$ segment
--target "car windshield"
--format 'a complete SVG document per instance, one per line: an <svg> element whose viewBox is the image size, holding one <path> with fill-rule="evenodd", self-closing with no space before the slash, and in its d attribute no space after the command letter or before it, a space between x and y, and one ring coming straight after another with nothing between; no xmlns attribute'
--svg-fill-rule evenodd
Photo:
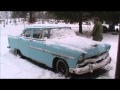
<svg viewBox="0 0 120 90"><path fill-rule="evenodd" d="M61 37L71 36L75 36L76 35L74 31L72 29L68 28L59 28L57 29L51 29L50 32L50 37L49 38L51 39Z"/></svg>

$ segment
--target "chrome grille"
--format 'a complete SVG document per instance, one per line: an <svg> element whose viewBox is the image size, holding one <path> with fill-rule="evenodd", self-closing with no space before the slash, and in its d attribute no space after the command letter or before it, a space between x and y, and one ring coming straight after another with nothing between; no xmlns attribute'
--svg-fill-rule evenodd
<svg viewBox="0 0 120 90"><path fill-rule="evenodd" d="M82 67L87 65L88 64L99 63L105 59L109 56L109 53L107 52L103 53L101 55L97 56L95 56L91 58L86 59L81 62L77 64L77 67Z"/></svg>

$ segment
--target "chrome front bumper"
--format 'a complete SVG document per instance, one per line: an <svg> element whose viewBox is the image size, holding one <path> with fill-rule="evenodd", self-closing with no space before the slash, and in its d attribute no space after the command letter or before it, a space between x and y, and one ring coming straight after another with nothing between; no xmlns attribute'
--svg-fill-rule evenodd
<svg viewBox="0 0 120 90"><path fill-rule="evenodd" d="M104 54L104 55L97 57L99 58L93 59L93 61L97 61L103 59L105 60L103 60L99 63L94 63L92 64L88 62L88 64L86 66L82 67L78 67L74 69L70 68L69 71L71 73L78 74L82 74L90 72L92 73L94 70L105 67L105 66L111 62L111 57L108 56L108 54ZM91 62L92 62L92 61L90 58ZM104 57L103 58L103 56L104 56ZM79 64L78 63L78 65L79 65Z"/></svg>

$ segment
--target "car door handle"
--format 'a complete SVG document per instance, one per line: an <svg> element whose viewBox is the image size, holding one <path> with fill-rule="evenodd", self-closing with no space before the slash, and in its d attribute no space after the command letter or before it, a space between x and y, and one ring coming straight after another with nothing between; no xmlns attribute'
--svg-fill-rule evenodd
<svg viewBox="0 0 120 90"><path fill-rule="evenodd" d="M34 40L29 40L32 42Z"/></svg>

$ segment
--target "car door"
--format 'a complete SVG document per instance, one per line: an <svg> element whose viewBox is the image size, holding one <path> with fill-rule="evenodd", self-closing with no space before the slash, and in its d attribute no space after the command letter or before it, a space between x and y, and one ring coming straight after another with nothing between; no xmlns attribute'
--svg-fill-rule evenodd
<svg viewBox="0 0 120 90"><path fill-rule="evenodd" d="M52 55L48 53L47 47L45 43L46 41L43 39L45 35L44 36L44 31L39 29L35 29L33 33L33 36L31 41L30 42L30 46L28 47L30 47L29 51L30 55L30 59L31 58L34 60L36 60L42 63L48 65L46 66L51 66L52 61L48 61L53 57L51 57Z"/></svg>
<svg viewBox="0 0 120 90"><path fill-rule="evenodd" d="M29 47L29 46L31 38L32 33L32 29L26 29L24 33L23 33L19 39L19 50L21 51L22 55L27 56L25 57L29 57L29 53L28 55L29 51L28 53Z"/></svg>
<svg viewBox="0 0 120 90"><path fill-rule="evenodd" d="M44 58L44 57L42 49L44 47L42 37L42 30L40 29L36 29L38 28L34 29L32 38L29 45L29 54L31 59L38 60L38 61L43 62ZM42 60L43 61L41 61L41 60Z"/></svg>

